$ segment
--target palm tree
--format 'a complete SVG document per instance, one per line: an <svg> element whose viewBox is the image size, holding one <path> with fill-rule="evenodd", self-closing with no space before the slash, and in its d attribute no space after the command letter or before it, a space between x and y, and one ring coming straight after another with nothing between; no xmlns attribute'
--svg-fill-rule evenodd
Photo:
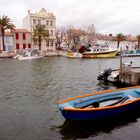
<svg viewBox="0 0 140 140"><path fill-rule="evenodd" d="M5 44L4 40L5 30L10 29L11 31L14 30L15 26L15 25L10 22L10 18L7 17L9 16L3 16L1 17L0 18L0 32L2 36L3 52L4 50L5 52Z"/></svg>
<svg viewBox="0 0 140 140"><path fill-rule="evenodd" d="M34 42L38 42L39 50L41 50L41 46L42 38L44 38L48 39L49 38L49 34L47 29L46 31L45 25L38 24L38 26L37 24L33 30L33 40Z"/></svg>
<svg viewBox="0 0 140 140"><path fill-rule="evenodd" d="M120 34L117 34L115 39L117 42L117 47L118 49L121 41L125 41L126 39L126 38L122 33L118 33Z"/></svg>
<svg viewBox="0 0 140 140"><path fill-rule="evenodd" d="M138 45L138 49L140 49L140 35L137 35L136 39L137 38Z"/></svg>

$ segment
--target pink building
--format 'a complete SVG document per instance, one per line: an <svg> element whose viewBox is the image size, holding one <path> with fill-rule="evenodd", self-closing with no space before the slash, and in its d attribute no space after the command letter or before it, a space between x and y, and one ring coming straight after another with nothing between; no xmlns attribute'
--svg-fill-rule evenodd
<svg viewBox="0 0 140 140"><path fill-rule="evenodd" d="M31 33L26 29L15 29L14 34L14 39L15 49L17 50L28 49L32 48L31 43L31 39L32 41L31 37Z"/></svg>

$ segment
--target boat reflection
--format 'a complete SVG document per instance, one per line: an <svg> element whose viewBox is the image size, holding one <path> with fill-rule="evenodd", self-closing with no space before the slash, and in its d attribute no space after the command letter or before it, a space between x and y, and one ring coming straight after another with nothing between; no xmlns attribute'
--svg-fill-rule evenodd
<svg viewBox="0 0 140 140"><path fill-rule="evenodd" d="M140 111L133 111L130 116L130 112L126 114L119 116L114 117L112 118L108 118L100 120L93 121L74 121L66 120L63 125L59 127L60 129L60 134L62 135L62 139L79 139L84 138L95 137L103 133L108 133L108 134L115 130L115 129L119 129L127 125L129 125L137 122L140 117Z"/></svg>

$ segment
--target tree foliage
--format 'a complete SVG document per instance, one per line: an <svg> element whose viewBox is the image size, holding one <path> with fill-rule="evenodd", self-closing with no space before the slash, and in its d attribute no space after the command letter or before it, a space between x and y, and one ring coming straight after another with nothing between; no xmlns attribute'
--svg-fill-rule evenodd
<svg viewBox="0 0 140 140"><path fill-rule="evenodd" d="M49 37L49 33L45 26L45 25L38 24L38 26L37 24L33 30L33 39L34 43L38 42L39 50L41 50L41 46L42 40L43 38L47 40Z"/></svg>
<svg viewBox="0 0 140 140"><path fill-rule="evenodd" d="M7 16L3 16L1 17L0 18L0 32L2 36L3 52L4 50L5 52L5 42L4 41L5 31L9 29L10 31L11 29L11 31L15 29L15 25L11 23L10 18Z"/></svg>
<svg viewBox="0 0 140 140"><path fill-rule="evenodd" d="M117 42L117 47L118 49L121 41L125 41L126 39L126 38L122 33L118 33L120 34L117 34L115 39Z"/></svg>

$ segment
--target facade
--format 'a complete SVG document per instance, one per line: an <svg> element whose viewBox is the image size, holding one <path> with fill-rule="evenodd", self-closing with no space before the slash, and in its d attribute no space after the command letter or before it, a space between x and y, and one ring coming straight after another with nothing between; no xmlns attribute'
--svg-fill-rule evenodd
<svg viewBox="0 0 140 140"><path fill-rule="evenodd" d="M6 52L10 52L15 50L14 42L14 38L12 37L14 37L13 33L9 32L5 32L4 40L5 44L5 48ZM0 34L0 50L3 50L2 37Z"/></svg>
<svg viewBox="0 0 140 140"><path fill-rule="evenodd" d="M14 34L14 39L15 49L18 50L28 49L32 48L31 43L31 33L26 29L15 29Z"/></svg>
<svg viewBox="0 0 140 140"><path fill-rule="evenodd" d="M32 14L29 10L27 15L23 20L23 27L27 29L33 34L33 30L36 25L39 24L44 25L46 26L46 30L48 30L49 34L49 39L47 40L43 39L41 45L41 49L44 50L55 50L55 44L56 38L55 34L56 28L56 17L52 14L54 13L51 13L47 12L43 7L39 12L33 13ZM32 41L32 44L34 47L38 47L38 45L33 43Z"/></svg>

